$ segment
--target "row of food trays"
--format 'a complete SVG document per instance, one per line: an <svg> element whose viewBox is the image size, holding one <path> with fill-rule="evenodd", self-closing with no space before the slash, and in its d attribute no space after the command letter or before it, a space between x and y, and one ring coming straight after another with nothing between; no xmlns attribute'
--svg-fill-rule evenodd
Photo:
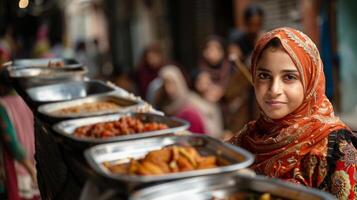
<svg viewBox="0 0 357 200"><path fill-rule="evenodd" d="M21 59L5 63L2 73L6 73L19 93L31 107L37 117L51 125L52 132L67 141L61 145L68 145L83 152L88 164L101 178L118 184L126 195L123 199L180 199L184 197L188 199L210 199L214 200L257 199L333 199L329 194L311 189L260 176L250 176L239 173L240 170L247 168L255 161L252 154L241 148L227 144L217 139L207 136L191 134L184 134L189 126L188 122L172 117L168 117L159 112L152 109L145 102L122 89L111 84L96 80L90 80L85 77L87 68L73 59L56 59Z"/></svg>

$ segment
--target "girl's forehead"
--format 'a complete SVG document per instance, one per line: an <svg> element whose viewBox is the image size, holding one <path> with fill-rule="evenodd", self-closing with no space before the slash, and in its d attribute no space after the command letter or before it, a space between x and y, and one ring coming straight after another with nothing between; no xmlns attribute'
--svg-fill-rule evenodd
<svg viewBox="0 0 357 200"><path fill-rule="evenodd" d="M295 64L288 54L283 50L281 49L267 49L262 52L262 56L259 58L257 66L256 65L257 69L258 70L263 68L268 69L270 68L275 69L298 70Z"/></svg>

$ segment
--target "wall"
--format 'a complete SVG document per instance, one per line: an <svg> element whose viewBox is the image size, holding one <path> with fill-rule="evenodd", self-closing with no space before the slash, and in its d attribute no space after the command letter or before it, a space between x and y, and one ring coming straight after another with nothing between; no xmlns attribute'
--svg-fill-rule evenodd
<svg viewBox="0 0 357 200"><path fill-rule="evenodd" d="M340 62L341 82L340 86L341 88L342 108L342 112L346 113L357 112L357 92L356 88L357 84L357 36L356 38L357 30L357 11L357 1L351 0L345 0L337 2L337 13L338 45Z"/></svg>

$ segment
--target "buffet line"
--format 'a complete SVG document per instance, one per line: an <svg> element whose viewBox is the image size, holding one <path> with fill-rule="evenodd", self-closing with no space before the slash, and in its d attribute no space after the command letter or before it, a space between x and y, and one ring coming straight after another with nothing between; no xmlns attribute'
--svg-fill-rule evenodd
<svg viewBox="0 0 357 200"><path fill-rule="evenodd" d="M106 199L128 199L135 200L142 199L169 200L186 198L192 200L220 200L253 199L261 200L276 199L334 199L331 195L317 190L257 175L243 173L254 161L254 156L245 150L208 136L196 135L187 131L189 123L178 118L165 116L162 112L156 110L140 98L110 83L86 78L87 68L73 59L53 58L55 59L26 59L14 60L4 64L4 71L19 95L24 99L35 115L47 124L44 128L62 141L59 145L64 145L82 155L85 160L82 164L88 167L95 179L88 178L94 185L99 184L104 185L113 191L113 196ZM83 188L81 200L91 195L90 190Z"/></svg>

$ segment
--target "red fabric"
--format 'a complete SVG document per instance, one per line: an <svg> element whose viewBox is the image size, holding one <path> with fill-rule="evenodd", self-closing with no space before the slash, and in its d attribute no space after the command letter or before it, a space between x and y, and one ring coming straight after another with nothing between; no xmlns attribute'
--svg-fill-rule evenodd
<svg viewBox="0 0 357 200"><path fill-rule="evenodd" d="M20 200L19 194L18 191L17 181L15 169L14 162L10 154L6 149L7 148L3 148L4 160L6 177L5 184L5 189L7 197L10 200Z"/></svg>
<svg viewBox="0 0 357 200"><path fill-rule="evenodd" d="M184 108L177 113L179 114L176 114L176 117L186 120L189 122L190 122L190 126L188 130L194 133L200 134L204 134L205 132L204 127L204 123L202 118L200 115L198 110L191 106L184 106Z"/></svg>

